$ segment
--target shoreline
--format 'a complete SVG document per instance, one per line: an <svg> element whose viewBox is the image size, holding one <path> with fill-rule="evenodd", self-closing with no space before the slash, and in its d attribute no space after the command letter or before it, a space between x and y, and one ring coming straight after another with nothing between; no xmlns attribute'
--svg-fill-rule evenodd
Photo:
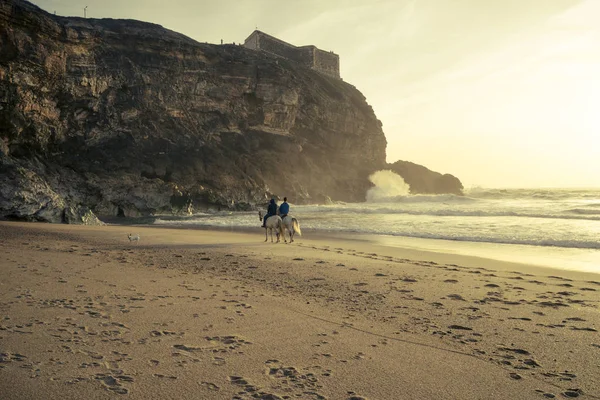
<svg viewBox="0 0 600 400"><path fill-rule="evenodd" d="M600 275L600 250L573 248L548 247L485 242L472 242L398 236L349 232L324 231L303 228L304 239L315 240L330 240L346 242L361 242L387 249L393 252L399 251L419 253L438 254L444 257L452 257L469 259L486 260L502 265L506 264L505 269L512 265L525 269L529 271L538 269L550 274L557 271L570 271L581 276L589 276ZM110 226L127 226L145 228L226 232L255 235L264 235L263 229L258 226L256 228L239 226L224 227L220 226L196 225L159 225L106 223ZM582 258L583 254L590 255ZM572 258L581 258L576 261ZM466 262L471 265L475 262Z"/></svg>
<svg viewBox="0 0 600 400"><path fill-rule="evenodd" d="M139 227L140 243L127 241L132 226L81 226L0 222L0 384L9 399L47 398L52 399L113 399L116 395L133 399L201 398L206 399L298 398L317 399L395 399L400 396L417 399L521 399L561 397L600 398L600 341L597 333L600 328L600 276L462 256L398 248L359 240L325 237L298 238L294 245L263 243L264 235L214 230L174 229L145 226Z"/></svg>

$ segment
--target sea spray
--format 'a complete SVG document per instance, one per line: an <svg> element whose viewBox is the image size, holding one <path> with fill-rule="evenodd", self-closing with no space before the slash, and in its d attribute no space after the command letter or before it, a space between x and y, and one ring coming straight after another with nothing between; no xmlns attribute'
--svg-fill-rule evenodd
<svg viewBox="0 0 600 400"><path fill-rule="evenodd" d="M400 196L408 196L410 193L410 187L401 176L389 170L380 170L369 176L369 180L376 186L367 191L366 198L368 202L379 202L390 201Z"/></svg>

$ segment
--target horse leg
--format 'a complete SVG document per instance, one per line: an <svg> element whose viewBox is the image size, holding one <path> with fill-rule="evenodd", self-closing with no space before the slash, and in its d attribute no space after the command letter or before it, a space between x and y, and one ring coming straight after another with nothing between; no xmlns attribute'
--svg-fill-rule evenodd
<svg viewBox="0 0 600 400"><path fill-rule="evenodd" d="M267 242L268 238L268 230L269 229L265 228L265 242Z"/></svg>

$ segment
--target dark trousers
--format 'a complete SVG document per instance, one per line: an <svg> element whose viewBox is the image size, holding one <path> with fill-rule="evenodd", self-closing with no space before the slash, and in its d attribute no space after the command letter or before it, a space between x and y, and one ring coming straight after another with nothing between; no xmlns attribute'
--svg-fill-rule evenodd
<svg viewBox="0 0 600 400"><path fill-rule="evenodd" d="M269 214L266 214L263 218L263 226L266 226L266 220L273 215Z"/></svg>

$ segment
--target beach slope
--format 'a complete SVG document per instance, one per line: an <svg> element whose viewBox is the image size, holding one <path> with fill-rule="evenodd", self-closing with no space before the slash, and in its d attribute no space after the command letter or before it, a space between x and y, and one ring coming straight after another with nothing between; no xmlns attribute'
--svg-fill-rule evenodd
<svg viewBox="0 0 600 400"><path fill-rule="evenodd" d="M118 397L136 399L471 399L600 398L600 312L600 276L548 270L451 255L416 252L332 237L316 239L299 238L293 245L264 243L261 229L257 233L113 226L94 227L0 222L0 389L3 399L112 399ZM129 242L127 233L139 234L140 241Z"/></svg>

